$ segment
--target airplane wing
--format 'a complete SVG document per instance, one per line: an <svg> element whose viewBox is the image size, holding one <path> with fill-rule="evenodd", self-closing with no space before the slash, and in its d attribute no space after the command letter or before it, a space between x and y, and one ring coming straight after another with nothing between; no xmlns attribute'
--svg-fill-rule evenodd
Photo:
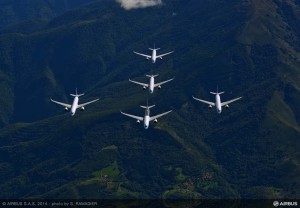
<svg viewBox="0 0 300 208"><path fill-rule="evenodd" d="M143 117L141 117L135 116L130 114L124 113L121 111L120 110L121 114L122 114L127 116L138 120L143 121Z"/></svg>
<svg viewBox="0 0 300 208"><path fill-rule="evenodd" d="M173 111L171 110L169 111L168 111L164 113L151 117L150 116L150 121L154 120L167 114Z"/></svg>
<svg viewBox="0 0 300 208"><path fill-rule="evenodd" d="M55 103L63 106L69 108L71 108L71 105L69 104L67 104L53 100L50 98L51 101Z"/></svg>
<svg viewBox="0 0 300 208"><path fill-rule="evenodd" d="M243 97L240 97L236 98L232 100L224 102L221 103L221 107L222 106L228 105L228 104L238 100L242 98Z"/></svg>
<svg viewBox="0 0 300 208"><path fill-rule="evenodd" d="M213 106L215 106L215 103L203 100L196 98L193 96L193 100L194 99L207 104Z"/></svg>
<svg viewBox="0 0 300 208"><path fill-rule="evenodd" d="M173 80L175 78L173 78L156 84L153 86L156 87L162 85Z"/></svg>
<svg viewBox="0 0 300 208"><path fill-rule="evenodd" d="M130 82L143 86L148 87L150 85L143 83L131 80L130 78L129 80Z"/></svg>
<svg viewBox="0 0 300 208"><path fill-rule="evenodd" d="M143 56L148 58L152 58L150 57L152 56L144 54L133 51L135 54Z"/></svg>
<svg viewBox="0 0 300 208"><path fill-rule="evenodd" d="M173 53L175 51L172 51L164 54L158 55L155 57L160 58L169 54Z"/></svg>
<svg viewBox="0 0 300 208"><path fill-rule="evenodd" d="M93 100L79 105L78 104L77 108L80 108L92 103L98 101L99 99L100 98Z"/></svg>

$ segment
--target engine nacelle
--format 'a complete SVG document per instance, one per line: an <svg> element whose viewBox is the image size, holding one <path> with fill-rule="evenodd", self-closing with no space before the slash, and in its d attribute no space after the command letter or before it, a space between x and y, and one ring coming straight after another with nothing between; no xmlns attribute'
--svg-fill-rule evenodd
<svg viewBox="0 0 300 208"><path fill-rule="evenodd" d="M65 110L66 113L68 110L69 110L66 106L64 110Z"/></svg>
<svg viewBox="0 0 300 208"><path fill-rule="evenodd" d="M140 122L140 120L137 120L136 123L139 124Z"/></svg>
<svg viewBox="0 0 300 208"><path fill-rule="evenodd" d="M161 60L164 58L160 57Z"/></svg>
<svg viewBox="0 0 300 208"><path fill-rule="evenodd" d="M228 109L229 107L229 105L225 105L225 108Z"/></svg>
<svg viewBox="0 0 300 208"><path fill-rule="evenodd" d="M161 89L161 86L159 84L158 89Z"/></svg>
<svg viewBox="0 0 300 208"><path fill-rule="evenodd" d="M149 57L146 57L146 60L149 60Z"/></svg>
<svg viewBox="0 0 300 208"><path fill-rule="evenodd" d="M146 86L143 86L143 90L146 90Z"/></svg>
<svg viewBox="0 0 300 208"><path fill-rule="evenodd" d="M82 105L81 110L82 111L86 110L85 109Z"/></svg>
<svg viewBox="0 0 300 208"><path fill-rule="evenodd" d="M154 123L157 123L159 121L156 119L155 118Z"/></svg>
<svg viewBox="0 0 300 208"><path fill-rule="evenodd" d="M209 105L208 108L211 109L212 109L212 105Z"/></svg>

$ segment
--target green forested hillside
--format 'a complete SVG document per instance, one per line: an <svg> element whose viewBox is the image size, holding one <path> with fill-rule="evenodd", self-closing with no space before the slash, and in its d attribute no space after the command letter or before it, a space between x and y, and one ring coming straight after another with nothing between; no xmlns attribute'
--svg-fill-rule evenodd
<svg viewBox="0 0 300 208"><path fill-rule="evenodd" d="M23 1L15 0L0 0L0 30L8 27L17 28L21 28L25 25L43 24L43 21L47 21L64 12L68 10L73 9L85 4L92 2L94 0L21 0Z"/></svg>
<svg viewBox="0 0 300 208"><path fill-rule="evenodd" d="M295 1L263 0L225 2L217 0L164 1L162 6L126 11L113 1L99 1L79 7L67 12L64 6L56 6L62 15L52 14L42 21L38 21L44 12L37 8L38 13L31 13L34 24L16 21L17 25L7 28L0 33L0 123L0 198L221 198L299 198L299 144L300 132L298 107L300 102L299 41L300 5ZM50 97L63 101L72 102L69 93L74 93L76 87L87 94L79 102L84 102L97 97L102 97L99 101L73 117L63 113L63 109L50 102ZM149 129L145 130L133 120L121 115L120 110L139 115L145 113L138 107L147 101L157 106L150 112L156 114L172 109L172 113L160 119L156 125L152 122ZM224 93L222 101L243 95L243 99L233 104L219 115L214 111L207 110L207 106L191 99L192 95L208 100L214 99L209 92L216 90L217 84ZM127 81L130 77L140 81L148 81L144 74L158 73L157 82L173 77L176 79L151 95ZM154 45L161 48L160 53L175 49L175 53L153 64L132 53L133 50L145 53ZM7 5L15 5L7 1Z"/></svg>

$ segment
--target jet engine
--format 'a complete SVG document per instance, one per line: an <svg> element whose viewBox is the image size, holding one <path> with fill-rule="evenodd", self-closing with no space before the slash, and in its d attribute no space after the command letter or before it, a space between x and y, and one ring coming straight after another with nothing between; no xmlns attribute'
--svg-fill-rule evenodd
<svg viewBox="0 0 300 208"><path fill-rule="evenodd" d="M160 57L161 60L164 58Z"/></svg>
<svg viewBox="0 0 300 208"><path fill-rule="evenodd" d="M159 84L158 89L161 89L161 86Z"/></svg>
<svg viewBox="0 0 300 208"><path fill-rule="evenodd" d="M137 120L136 123L139 124L140 122L140 120Z"/></svg>
<svg viewBox="0 0 300 208"><path fill-rule="evenodd" d="M211 109L212 109L212 105L209 105L208 108Z"/></svg>
<svg viewBox="0 0 300 208"><path fill-rule="evenodd" d="M86 110L85 109L82 105L81 110L82 111Z"/></svg>
<svg viewBox="0 0 300 208"><path fill-rule="evenodd" d="M146 86L143 86L143 90L146 90Z"/></svg>
<svg viewBox="0 0 300 208"><path fill-rule="evenodd" d="M225 108L228 109L229 107L229 105L225 105Z"/></svg>
<svg viewBox="0 0 300 208"><path fill-rule="evenodd" d="M157 123L159 121L156 119L155 118L154 123Z"/></svg>
<svg viewBox="0 0 300 208"><path fill-rule="evenodd" d="M64 110L65 110L66 113L68 110L69 110L66 106Z"/></svg>

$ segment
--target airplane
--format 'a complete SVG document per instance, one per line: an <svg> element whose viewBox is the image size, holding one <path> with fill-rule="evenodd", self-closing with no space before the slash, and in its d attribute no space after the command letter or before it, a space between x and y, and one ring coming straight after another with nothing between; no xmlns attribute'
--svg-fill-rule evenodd
<svg viewBox="0 0 300 208"><path fill-rule="evenodd" d="M143 88L145 91L148 86L149 88L149 92L152 94L154 92L154 88L157 87L159 88L157 89L161 89L161 85L162 85L173 80L174 78L168 80L155 84L154 78L157 76L158 76L158 74L156 75L145 75L150 78L150 80L149 84L137 82L138 81L134 81L130 79L129 80L130 82L143 86Z"/></svg>
<svg viewBox="0 0 300 208"><path fill-rule="evenodd" d="M161 49L159 48L155 48L155 44L154 43L154 48L149 48L149 50L152 50L152 54L150 55L148 55L140 53L133 51L135 54L146 57L147 60L151 58L153 64L154 63L155 63L158 58L162 59L162 57L172 53L175 51L172 51L164 54L158 55L157 54L157 50Z"/></svg>
<svg viewBox="0 0 300 208"><path fill-rule="evenodd" d="M79 98L79 97L85 95L83 94L77 94L77 87L76 90L76 94L69 94L74 97L74 99L72 105L63 103L61 102L56 101L51 98L49 99L53 102L57 104L61 105L65 107L65 112L66 112L70 109L71 116L74 116L76 112L77 109L80 108L81 108L81 111L84 111L86 105L87 105L94 102L98 101L100 99L96 99L82 104L78 104Z"/></svg>
<svg viewBox="0 0 300 208"><path fill-rule="evenodd" d="M173 111L171 110L166 112L152 117L150 117L150 108L154 107L156 105L148 106L148 102L147 101L147 106L140 106L140 107L145 109L145 113L144 117L135 116L130 114L125 113L121 111L119 112L124 115L138 120L136 122L138 125L142 120L144 124L144 129L148 129L150 121L154 121L154 123L156 123L159 121L157 120L160 116L161 117Z"/></svg>
<svg viewBox="0 0 300 208"><path fill-rule="evenodd" d="M231 100L230 101L222 102L221 101L220 95L224 93L225 92L218 92L218 89L216 93L214 92L210 92L210 93L215 95L215 103L199 99L200 98L195 98L193 95L193 99L194 99L207 104L209 105L209 109L212 109L213 106L216 106L217 113L220 114L222 111L222 106L225 106L226 109L230 108L229 107L228 103L229 104L242 98L243 97L239 97Z"/></svg>

